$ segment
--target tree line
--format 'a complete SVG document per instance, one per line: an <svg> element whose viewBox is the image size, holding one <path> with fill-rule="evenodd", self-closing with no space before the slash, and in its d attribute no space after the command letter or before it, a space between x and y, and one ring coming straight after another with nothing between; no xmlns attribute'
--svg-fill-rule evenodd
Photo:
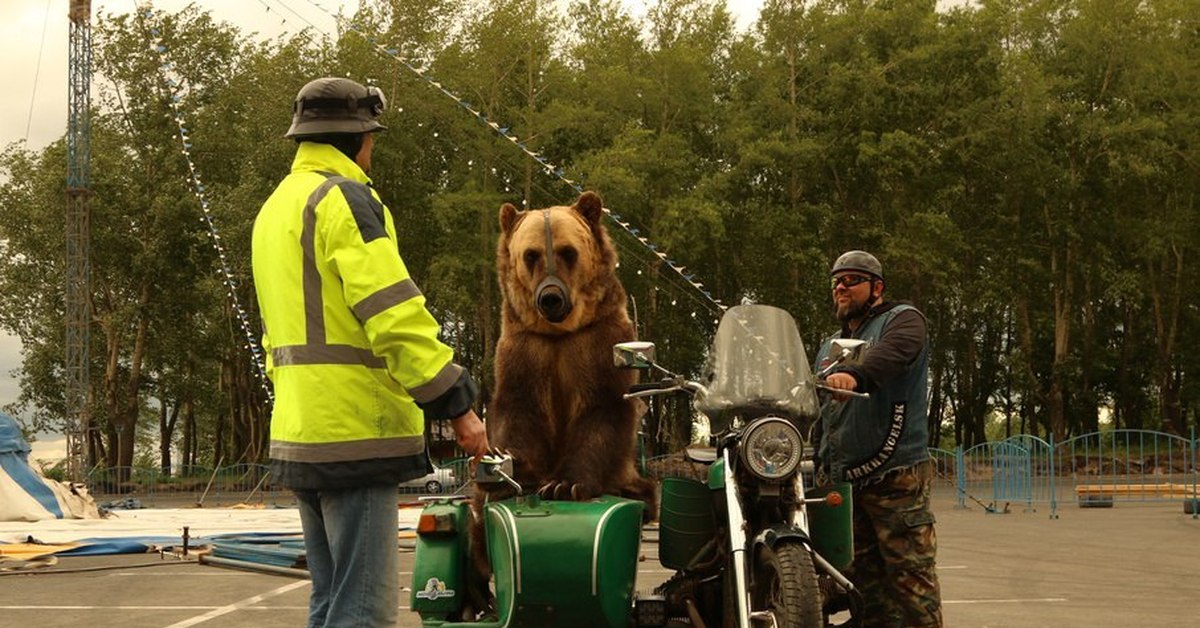
<svg viewBox="0 0 1200 628"><path fill-rule="evenodd" d="M720 308L747 299L782 307L796 316L809 351L834 328L827 268L843 249L867 248L883 259L889 297L911 300L927 314L932 345L930 420L936 445L970 445L1018 431L1059 439L1109 426L1187 433L1196 422L1200 302L1188 286L1200 240L1200 24L1189 0L988 0L945 10L933 0L767 0L751 29L741 32L720 0L657 0L637 19L616 0L371 0L330 36L311 30L263 42L193 6L174 14L101 14L94 22L91 233L91 460L98 465L253 463L265 459L269 409L221 273L228 266L252 326L259 326L249 268L249 234L257 209L289 168L294 145L283 138L298 87L320 75L346 76L382 87L390 103L371 175L396 219L402 254L462 363L480 380L485 410L500 316L494 259L498 208L505 201L536 207L572 202L577 193L564 177L598 191L629 229L610 223L641 338L656 341L662 361L698 373ZM37 151L13 143L0 156L0 325L23 342L18 411L30 429L63 431L65 140ZM671 450L687 440L687 410L653 412L649 428L656 452ZM189 129L189 156L203 180L218 234L207 228L181 151L172 101ZM567 175L559 177L465 109L469 105ZM150 48L151 27L160 34L173 83L164 82L160 56ZM223 261L210 241L216 235L230 254Z"/></svg>

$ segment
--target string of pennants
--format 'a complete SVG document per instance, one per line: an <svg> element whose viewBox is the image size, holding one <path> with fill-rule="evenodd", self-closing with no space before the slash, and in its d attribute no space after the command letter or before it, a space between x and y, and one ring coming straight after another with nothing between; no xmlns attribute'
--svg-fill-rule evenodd
<svg viewBox="0 0 1200 628"><path fill-rule="evenodd" d="M182 154L186 161L193 190L202 210L202 220L208 229L209 236L218 254L222 278L245 339L244 348L251 353L261 385L269 403L273 404L274 396L266 378L265 355L253 331L247 311L240 303L236 282L211 210L205 187L191 153L191 137L181 110L181 82L171 77L174 66L167 58L168 50L157 26L149 26L150 49L157 55L163 83L169 96L170 117L176 124ZM553 163L537 151L532 149L505 125L489 119L486 114L447 88L424 68L401 56L398 49L385 46L373 35L366 32L356 24L342 22L352 31L361 36L378 52L392 59L423 80L431 87L452 100L481 123L508 141L539 165L543 172L558 179L580 194L585 190L582 183L568 177L563 168ZM637 241L663 264L720 311L728 308L684 267L668 257L666 253L639 232L633 224L606 207L603 211L613 222ZM145 1L138 5L147 21L153 20L155 12ZM308 1L334 19L339 19L318 2Z"/></svg>
<svg viewBox="0 0 1200 628"><path fill-rule="evenodd" d="M428 72L427 68L416 65L410 60L402 56L398 48L384 46L373 34L364 31L358 24L342 22L349 29L362 37L378 52L392 59L423 80L431 87L453 101L474 118L510 143L539 165L541 171L560 180L578 193L582 193L585 189L580 181L569 178L562 167L553 163L540 153L532 149L511 130L511 126L489 119L485 113L447 88ZM617 225L630 235L720 311L724 311L728 308L711 294L697 278L683 266L670 259L665 252L640 233L638 229L609 208L604 208L604 212ZM310 4L320 9L334 19L339 19L314 0L309 0Z"/></svg>
<svg viewBox="0 0 1200 628"><path fill-rule="evenodd" d="M151 49L158 57L161 78L169 98L171 113L168 117L175 122L183 156L189 170L189 179L202 211L201 219L206 225L210 239L219 257L221 274L231 303L245 337L244 348L251 353L260 383L270 405L274 404L274 396L266 375L265 355L253 331L248 313L242 306L238 297L237 284L211 210L205 186L193 159L190 131L186 128L180 105L182 98L180 91L183 84L172 77L174 65L167 59L168 50L162 38L161 29L151 24L148 28ZM138 7L148 23L154 18L154 12L146 2Z"/></svg>

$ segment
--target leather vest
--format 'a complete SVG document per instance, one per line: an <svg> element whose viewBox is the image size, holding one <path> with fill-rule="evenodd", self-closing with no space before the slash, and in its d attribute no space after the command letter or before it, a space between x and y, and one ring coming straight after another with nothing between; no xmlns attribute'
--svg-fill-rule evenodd
<svg viewBox="0 0 1200 628"><path fill-rule="evenodd" d="M845 401L826 399L821 408L823 435L818 455L833 482L848 481L856 484L870 481L893 469L908 467L928 459L928 403L927 394L928 342L917 357L901 374L881 383L879 390L871 391L869 399L851 398ZM890 323L899 313L916 308L902 304L866 321L851 337L877 344ZM829 358L832 341L842 336L836 333L825 339L818 353L817 365Z"/></svg>

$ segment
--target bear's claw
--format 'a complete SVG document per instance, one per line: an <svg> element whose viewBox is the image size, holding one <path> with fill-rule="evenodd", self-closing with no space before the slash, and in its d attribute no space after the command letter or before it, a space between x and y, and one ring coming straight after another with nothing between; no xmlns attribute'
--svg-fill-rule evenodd
<svg viewBox="0 0 1200 628"><path fill-rule="evenodd" d="M574 483L567 481L551 481L539 488L537 492L544 499L579 501L585 501L591 499L596 496L596 491L590 490L584 483Z"/></svg>

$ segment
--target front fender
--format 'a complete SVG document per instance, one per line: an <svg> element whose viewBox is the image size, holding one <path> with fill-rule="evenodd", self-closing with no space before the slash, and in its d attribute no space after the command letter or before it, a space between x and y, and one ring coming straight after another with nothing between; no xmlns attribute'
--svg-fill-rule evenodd
<svg viewBox="0 0 1200 628"><path fill-rule="evenodd" d="M780 542L793 540L801 542L811 551L812 545L809 535L803 531L785 523L779 523L762 530L755 536L751 543L752 548L756 550L761 547L775 548Z"/></svg>

